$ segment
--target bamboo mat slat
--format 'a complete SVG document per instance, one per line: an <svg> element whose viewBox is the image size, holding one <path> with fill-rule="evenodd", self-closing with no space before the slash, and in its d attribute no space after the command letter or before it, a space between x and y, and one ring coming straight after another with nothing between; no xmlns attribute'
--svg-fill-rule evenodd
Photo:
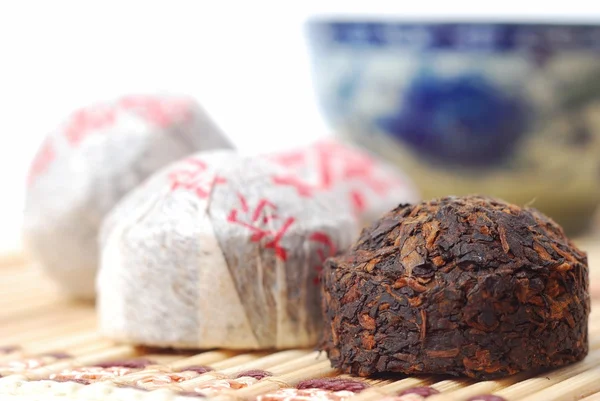
<svg viewBox="0 0 600 401"><path fill-rule="evenodd" d="M590 317L590 353L583 361L566 367L537 374L533 372L523 373L499 380L477 381L465 378L447 378L429 376L369 378L358 378L339 373L331 367L324 353L311 350L289 350L269 352L248 352L221 350L209 350L200 352L151 349L116 343L102 337L96 330L96 315L92 304L69 301L63 297L58 288L25 258L18 255L12 255L7 259L0 258L0 376L7 376L0 379L0 400L9 400L16 387L22 392L31 383L29 396L15 396L15 400L78 399L66 397L75 388L84 400L94 401L93 390L102 395L96 399L133 400L173 400L194 399L185 396L209 387L208 399L227 401L252 400L261 395L297 385L307 379L334 377L365 382L369 388L352 396L346 396L337 401L377 401L387 396L395 396L401 391L417 386L431 386L441 393L427 398L428 401L465 401L471 397L486 394L498 395L509 401L557 401L570 400L600 401L600 299L594 300ZM70 372L85 372L98 363L122 359L148 360L151 365L142 369L124 369L120 376L111 377L88 386L78 383L59 383L47 381L52 377ZM260 380L237 378L240 373L254 370L268 371L271 375ZM187 367L209 366L212 370L202 374L186 370ZM600 272L593 269L592 277L600 276Z"/></svg>

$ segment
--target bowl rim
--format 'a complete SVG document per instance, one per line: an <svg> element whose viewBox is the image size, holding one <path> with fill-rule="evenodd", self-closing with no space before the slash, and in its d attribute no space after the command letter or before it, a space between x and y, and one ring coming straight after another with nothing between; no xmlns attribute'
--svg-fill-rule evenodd
<svg viewBox="0 0 600 401"><path fill-rule="evenodd" d="M511 23L528 25L535 24L588 25L600 26L600 3L574 0L563 2L536 0L525 2L521 0L505 0L497 2L482 2L474 0L463 0L427 2L421 2L399 1L395 2L374 0L357 2L346 0L336 1L332 0L327 2L318 2L305 9L304 15L310 19L341 20L361 20L366 18L370 21L426 22L470 23L474 22L487 23Z"/></svg>
<svg viewBox="0 0 600 401"><path fill-rule="evenodd" d="M514 20L499 17L482 19L455 18L428 16L415 17L399 16L371 16L365 15L363 16L336 14L324 15L312 16L306 19L305 25L321 25L346 23L353 24L388 25L425 26L485 26L531 27L548 28L556 27L589 29L592 28L600 28L600 19L580 20L538 20L532 19Z"/></svg>

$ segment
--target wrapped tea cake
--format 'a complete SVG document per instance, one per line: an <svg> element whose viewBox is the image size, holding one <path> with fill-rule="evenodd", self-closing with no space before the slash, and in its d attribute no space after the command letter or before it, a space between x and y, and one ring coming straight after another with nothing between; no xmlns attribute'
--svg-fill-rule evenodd
<svg viewBox="0 0 600 401"><path fill-rule="evenodd" d="M587 257L566 236L558 225L534 209L520 207L489 198L471 196L462 198L452 197L411 205L400 205L364 231L355 245L346 254L328 260L323 275L324 293L323 306L326 322L324 347L333 365L345 372L365 376L380 372L400 372L406 374L448 374L490 379L532 370L560 367L583 359L588 351L588 317L590 310Z"/></svg>
<svg viewBox="0 0 600 401"><path fill-rule="evenodd" d="M178 96L139 96L124 97L113 102L98 104L76 111L57 129L48 136L33 162L29 173L24 220L24 241L28 250L64 288L71 295L89 298L94 297L94 280L97 268L97 232L104 217L122 196L159 168L196 151L231 147L230 143L217 128L199 105L189 98Z"/></svg>
<svg viewBox="0 0 600 401"><path fill-rule="evenodd" d="M419 200L418 191L410 179L398 169L387 163L378 159L355 147L332 139L318 141L302 149L267 155L269 159L286 168L288 172L276 177L279 183L295 188L299 196L310 196L315 193L324 192L335 194L339 201L339 206L354 214L361 224L369 224L399 203L413 203Z"/></svg>
<svg viewBox="0 0 600 401"><path fill-rule="evenodd" d="M336 198L323 193L301 197L293 187L279 183L275 178L282 173L282 168L265 159L241 157L228 150L196 154L161 170L125 198L107 217L101 233L101 267L98 279L98 305L102 332L112 338L130 343L181 348L222 348L255 349L305 347L314 345L321 333L322 321L320 309L319 276L324 260L349 246L357 229L353 217L338 210Z"/></svg>

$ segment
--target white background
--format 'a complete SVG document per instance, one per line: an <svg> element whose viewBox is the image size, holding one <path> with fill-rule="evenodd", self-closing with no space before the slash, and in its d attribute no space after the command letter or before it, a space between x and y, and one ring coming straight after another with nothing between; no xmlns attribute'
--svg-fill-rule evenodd
<svg viewBox="0 0 600 401"><path fill-rule="evenodd" d="M200 100L219 124L243 150L254 151L258 148L275 149L309 141L328 132L316 108L310 81L309 64L301 26L307 16L327 12L375 13L379 15L442 19L555 20L600 21L600 6L573 1L550 4L546 1L506 1L491 4L485 1L420 2L406 1L272 1L126 1L10 1L0 0L0 182L3 188L0 204L0 250L19 246L19 230L24 197L24 180L29 163L43 136L74 108L99 99L110 98L123 93L164 91L188 93Z"/></svg>

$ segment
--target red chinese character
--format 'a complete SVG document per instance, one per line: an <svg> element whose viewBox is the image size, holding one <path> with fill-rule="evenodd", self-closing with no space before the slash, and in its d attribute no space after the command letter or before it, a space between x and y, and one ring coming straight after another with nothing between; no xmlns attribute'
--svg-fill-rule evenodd
<svg viewBox="0 0 600 401"><path fill-rule="evenodd" d="M300 151L293 151L289 152L272 155L270 158L275 162L283 166L290 167L297 167L303 165L305 161L305 153Z"/></svg>
<svg viewBox="0 0 600 401"><path fill-rule="evenodd" d="M299 195L303 197L312 197L317 188L316 186L311 184L304 181L300 178L296 176L273 176L273 182L278 185L289 185L295 187Z"/></svg>
<svg viewBox="0 0 600 401"><path fill-rule="evenodd" d="M304 169L309 162L316 163L317 175L315 182L309 182L296 175L280 175L273 177L274 184L294 186L300 196L309 197L313 195L315 191L327 190L332 188L336 183L345 181L354 180L360 181L360 188L356 187L349 192L349 199L356 213L363 212L366 207L366 198L361 188L369 188L381 196L385 195L390 188L401 184L395 179L389 178L385 179L377 177L375 163L371 158L344 145L329 141L322 141L312 147L310 152L291 152L285 155L280 155L272 159L276 162L293 170ZM310 161L311 154L315 161Z"/></svg>
<svg viewBox="0 0 600 401"><path fill-rule="evenodd" d="M323 232L314 232L309 238L309 240L317 243L321 245L321 246L316 252L318 256L320 263L314 267L317 272L317 276L313 279L313 283L317 286L320 282L320 276L323 270L323 265L326 259L336 254L336 250L335 245L329 236L329 235Z"/></svg>
<svg viewBox="0 0 600 401"><path fill-rule="evenodd" d="M369 156L356 151L341 144L324 141L315 146L315 154L319 165L322 187L326 189L330 187L339 181L354 179L359 180L364 184L380 194L385 193L390 183L386 180L378 179L375 175L375 163Z"/></svg>
<svg viewBox="0 0 600 401"><path fill-rule="evenodd" d="M356 189L352 190L349 194L350 201L352 205L355 214L359 214L365 211L367 204L365 197L363 193Z"/></svg>
<svg viewBox="0 0 600 401"><path fill-rule="evenodd" d="M28 185L31 185L36 177L45 172L56 156L53 144L49 138L44 141L41 147L38 151L33 161L30 169L28 174L27 181Z"/></svg>
<svg viewBox="0 0 600 401"><path fill-rule="evenodd" d="M207 164L203 161L192 157L187 159L184 161L189 168L182 168L172 172L169 175L169 179L171 183L171 190L175 190L181 188L194 192L199 198L204 199L208 198L211 190L214 185L221 184L227 182L224 178L209 172Z"/></svg>
<svg viewBox="0 0 600 401"><path fill-rule="evenodd" d="M116 114L114 108L107 106L97 106L97 107L82 109L74 113L69 122L65 130L65 135L68 142L74 146L78 145L86 135L88 135L91 131L104 128L113 124L116 119Z"/></svg>
<svg viewBox="0 0 600 401"><path fill-rule="evenodd" d="M177 99L164 99L148 96L127 96L119 100L119 107L125 110L131 111L137 114L149 122L163 128L167 127L175 121L186 119L190 117L189 101L183 98Z"/></svg>
<svg viewBox="0 0 600 401"><path fill-rule="evenodd" d="M287 218L278 230L273 228L273 223L281 219L277 214L277 206L266 199L260 199L255 208L251 210L246 198L241 194L237 194L241 205L240 209L235 208L230 211L227 220L232 223L240 225L249 229L252 233L250 238L252 242L258 242L266 238L267 242L264 247L268 249L270 248L274 249L276 256L284 261L287 260L287 252L280 244L281 240L290 227L295 222L295 218L291 217Z"/></svg>

